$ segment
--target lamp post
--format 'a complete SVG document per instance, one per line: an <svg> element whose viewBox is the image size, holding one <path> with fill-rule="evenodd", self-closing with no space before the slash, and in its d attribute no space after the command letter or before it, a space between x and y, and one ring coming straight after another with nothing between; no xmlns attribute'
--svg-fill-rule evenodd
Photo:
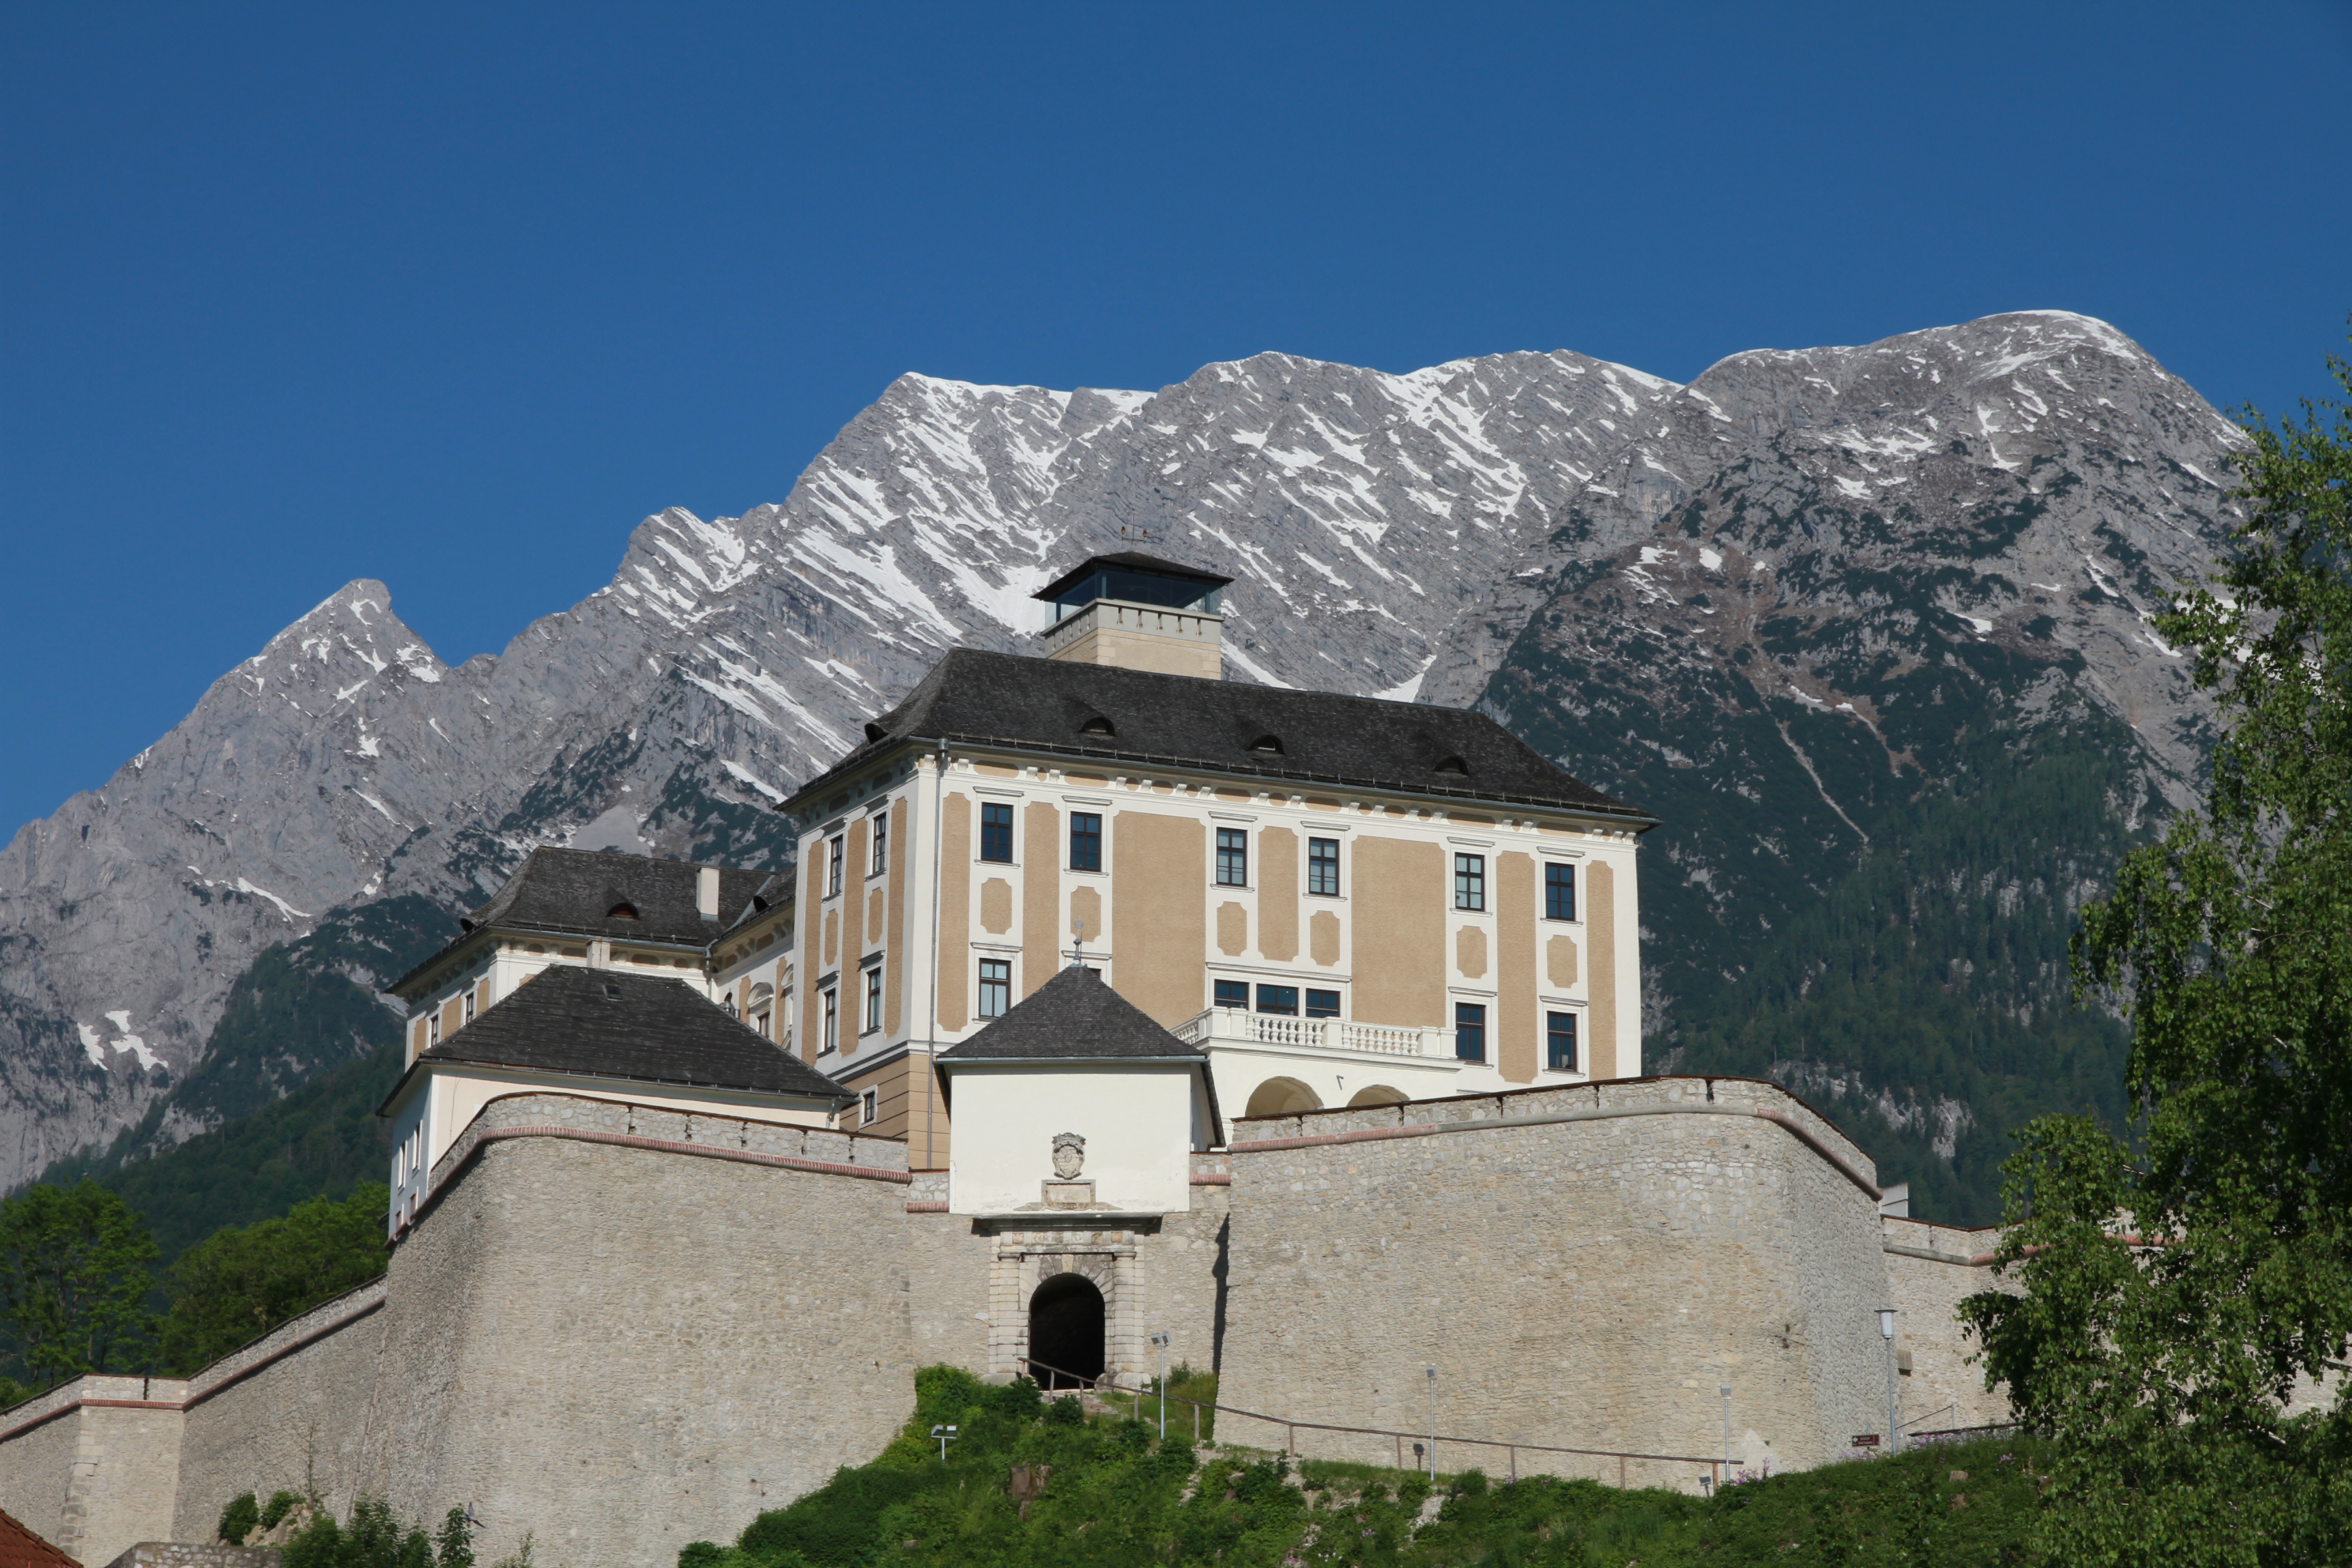
<svg viewBox="0 0 2352 1568"><path fill-rule="evenodd" d="M1430 1364L1426 1369L1428 1383L1430 1408L1430 1435L1428 1455L1429 1480L1433 1489L1436 1476L1436 1415L1437 1367Z"/></svg>
<svg viewBox="0 0 2352 1568"><path fill-rule="evenodd" d="M1164 1331L1149 1336L1149 1342L1155 1348L1160 1397L1159 1436L1164 1442L1166 1435L1166 1402L1167 1396L1165 1358L1165 1351L1170 1342L1171 1336Z"/></svg>
<svg viewBox="0 0 2352 1568"><path fill-rule="evenodd" d="M931 1428L929 1436L940 1442L941 1461L943 1468L946 1463L948 1443L955 1439L958 1434L958 1427L953 1425L936 1425Z"/></svg>
<svg viewBox="0 0 2352 1568"><path fill-rule="evenodd" d="M1880 1331L1885 1342L1887 1392L1888 1433L1887 1452L1894 1453L1900 1451L1900 1435L1897 1421L1897 1393L1895 1360L1893 1345L1895 1313L1895 1309L1880 1309L1877 1313Z"/></svg>
<svg viewBox="0 0 2352 1568"><path fill-rule="evenodd" d="M1718 1392L1722 1401L1723 1423L1723 1477L1727 1479L1731 1473L1731 1425L1730 1407L1731 1385L1727 1383L1718 1384Z"/></svg>

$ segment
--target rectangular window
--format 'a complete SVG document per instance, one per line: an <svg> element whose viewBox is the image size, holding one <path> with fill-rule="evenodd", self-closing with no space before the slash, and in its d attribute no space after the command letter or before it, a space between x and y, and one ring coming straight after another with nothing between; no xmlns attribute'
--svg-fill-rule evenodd
<svg viewBox="0 0 2352 1568"><path fill-rule="evenodd" d="M1460 1060L1479 1062L1486 1061L1486 1008L1483 1004L1455 1004L1456 1056Z"/></svg>
<svg viewBox="0 0 2352 1568"><path fill-rule="evenodd" d="M463 1017L466 1024L473 1021L477 1013L477 994L474 989L468 988L463 995Z"/></svg>
<svg viewBox="0 0 2352 1568"><path fill-rule="evenodd" d="M1486 909L1486 875L1484 856L1470 854L1457 854L1454 858L1454 881L1455 909L1463 910L1482 910Z"/></svg>
<svg viewBox="0 0 2352 1568"><path fill-rule="evenodd" d="M1003 1016L1010 1008L1010 981L1011 961L983 959L979 962L979 1016L991 1019Z"/></svg>
<svg viewBox="0 0 2352 1568"><path fill-rule="evenodd" d="M838 1028L838 995L836 990L828 989L823 993L822 1042L821 1052L831 1052L836 1049L839 1042Z"/></svg>
<svg viewBox="0 0 2352 1568"><path fill-rule="evenodd" d="M1310 989L1305 992L1306 1016L1309 1018L1338 1018L1340 1015L1340 994L1338 991Z"/></svg>
<svg viewBox="0 0 2352 1568"><path fill-rule="evenodd" d="M1244 887L1248 885L1248 854L1246 831L1238 829L1220 828L1216 830L1216 884L1223 886Z"/></svg>
<svg viewBox="0 0 2352 1568"><path fill-rule="evenodd" d="M1010 864L1013 860L1013 806L1003 803L984 803L982 807L981 860Z"/></svg>
<svg viewBox="0 0 2352 1568"><path fill-rule="evenodd" d="M827 896L839 895L843 889L845 853L845 838L837 835L829 842L829 868Z"/></svg>
<svg viewBox="0 0 2352 1568"><path fill-rule="evenodd" d="M871 1126L878 1118L878 1090L869 1089L863 1092L860 1099L860 1127Z"/></svg>
<svg viewBox="0 0 2352 1568"><path fill-rule="evenodd" d="M872 826L871 855L868 875L883 875L887 869L887 848L888 817L887 814L874 816L871 819Z"/></svg>
<svg viewBox="0 0 2352 1568"><path fill-rule="evenodd" d="M1219 980L1214 983L1214 1005L1221 1007L1246 1008L1249 1004L1249 985L1243 982Z"/></svg>
<svg viewBox="0 0 2352 1568"><path fill-rule="evenodd" d="M1256 988L1256 1012L1297 1016L1299 1004L1298 987L1260 984Z"/></svg>
<svg viewBox="0 0 2352 1568"><path fill-rule="evenodd" d="M441 1038L441 1016L439 1007L436 1007L427 1019L427 1029L428 1046L437 1046Z"/></svg>
<svg viewBox="0 0 2352 1568"><path fill-rule="evenodd" d="M1548 1014L1548 1068L1552 1071L1572 1072L1577 1070L1578 1038L1577 1017L1573 1013L1551 1012Z"/></svg>
<svg viewBox="0 0 2352 1568"><path fill-rule="evenodd" d="M861 1033L875 1034L882 1028L883 1012L883 965L877 963L866 971L866 990L865 1010Z"/></svg>
<svg viewBox="0 0 2352 1568"><path fill-rule="evenodd" d="M1336 897L1339 895L1339 847L1337 839L1310 838L1308 842L1308 870L1307 891L1310 895Z"/></svg>
<svg viewBox="0 0 2352 1568"><path fill-rule="evenodd" d="M1069 857L1069 868L1074 870L1097 871L1101 870L1101 817L1099 814L1074 812L1071 816Z"/></svg>
<svg viewBox="0 0 2352 1568"><path fill-rule="evenodd" d="M1545 869L1545 918L1549 920L1572 921L1577 920L1575 867L1562 864L1547 864Z"/></svg>
<svg viewBox="0 0 2352 1568"><path fill-rule="evenodd" d="M772 1016L770 1013L763 1011L754 1015L752 1020L752 1028L763 1038L769 1037L771 1033Z"/></svg>

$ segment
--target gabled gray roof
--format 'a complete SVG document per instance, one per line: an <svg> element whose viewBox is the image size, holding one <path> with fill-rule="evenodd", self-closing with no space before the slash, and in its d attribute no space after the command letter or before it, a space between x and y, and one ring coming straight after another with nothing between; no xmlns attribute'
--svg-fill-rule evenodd
<svg viewBox="0 0 2352 1568"><path fill-rule="evenodd" d="M691 1087L814 1097L845 1101L854 1098L849 1090L754 1032L681 982L568 964L549 967L420 1057L411 1074L425 1062L465 1062Z"/></svg>
<svg viewBox="0 0 2352 1568"><path fill-rule="evenodd" d="M535 849L505 885L468 918L470 926L498 924L643 941L703 945L730 924L770 879L768 873L719 867L719 919L703 920L697 902L699 864L614 852L543 847ZM615 918L611 911L621 903L635 909L636 919Z"/></svg>
<svg viewBox="0 0 2352 1568"><path fill-rule="evenodd" d="M1091 969L1073 965L1061 970L1029 996L968 1039L938 1055L942 1065L995 1060L1208 1059L1201 1048L1178 1038L1118 994Z"/></svg>
<svg viewBox="0 0 2352 1568"><path fill-rule="evenodd" d="M1608 815L1646 827L1655 819L1573 778L1481 712L961 648L950 651L900 705L866 726L866 742L833 767L807 783L779 808L801 811L844 773L907 741L994 743L1149 768L1189 765L1272 779L1548 805Z"/></svg>

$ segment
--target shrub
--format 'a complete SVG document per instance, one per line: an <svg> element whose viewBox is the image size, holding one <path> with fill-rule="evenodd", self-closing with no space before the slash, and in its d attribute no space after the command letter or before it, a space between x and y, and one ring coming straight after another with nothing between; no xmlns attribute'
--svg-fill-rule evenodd
<svg viewBox="0 0 2352 1568"><path fill-rule="evenodd" d="M253 1492L248 1491L235 1497L226 1506L219 1519L218 1531L221 1539L232 1545L242 1546L247 1535L261 1522L261 1511Z"/></svg>

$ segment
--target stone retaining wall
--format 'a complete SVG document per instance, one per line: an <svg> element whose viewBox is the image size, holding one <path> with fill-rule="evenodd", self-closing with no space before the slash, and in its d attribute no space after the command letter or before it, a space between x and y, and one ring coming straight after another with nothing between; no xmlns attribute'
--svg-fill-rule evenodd
<svg viewBox="0 0 2352 1568"><path fill-rule="evenodd" d="M530 1531L548 1563L668 1563L693 1539L729 1539L752 1518L877 1453L912 1407L904 1145L851 1134L676 1115L543 1094L494 1101L446 1159L433 1205L393 1258L382 1359L362 1446L361 1489L384 1496L403 1519L428 1521L470 1502L482 1521L481 1560L505 1555Z"/></svg>
<svg viewBox="0 0 2352 1568"><path fill-rule="evenodd" d="M1431 1425L1429 1365L1438 1367L1436 1426L1442 1435L1699 1458L1724 1453L1721 1384L1732 1385L1732 1457L1786 1468L1843 1454L1852 1435L1883 1426L1881 1347L1873 1313L1886 1289L1872 1166L1864 1153L1792 1095L1752 1079L1643 1079L1241 1121L1234 1129L1230 1292L1223 1401L1294 1420L1426 1432ZM1393 1463L1398 1440L1300 1435L1302 1451ZM1616 1462L1521 1458L1520 1468L1616 1476ZM1630 1480L1692 1486L1704 1468L1678 1459Z"/></svg>

